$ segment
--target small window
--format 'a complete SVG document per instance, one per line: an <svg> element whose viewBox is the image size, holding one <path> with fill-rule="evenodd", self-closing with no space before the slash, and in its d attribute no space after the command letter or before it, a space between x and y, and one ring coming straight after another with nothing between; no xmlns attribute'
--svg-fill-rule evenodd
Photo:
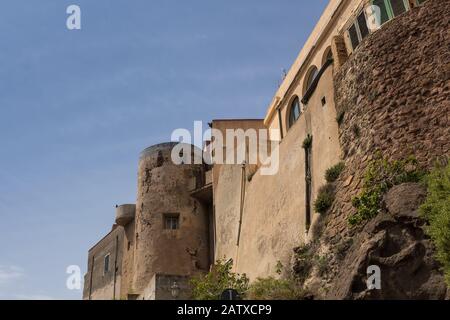
<svg viewBox="0 0 450 320"><path fill-rule="evenodd" d="M353 24L348 31L349 35L353 50L355 50L359 44L360 43L356 27L356 24Z"/></svg>
<svg viewBox="0 0 450 320"><path fill-rule="evenodd" d="M289 119L289 128L298 120L301 114L300 103L298 96L297 98L296 96L292 103L290 108Z"/></svg>
<svg viewBox="0 0 450 320"><path fill-rule="evenodd" d="M165 214L164 217L164 229L169 230L175 230L179 229L179 214Z"/></svg>
<svg viewBox="0 0 450 320"><path fill-rule="evenodd" d="M317 67L313 66L308 75L308 76L307 80L306 85L307 83L306 88L305 94L311 86L318 74L318 70Z"/></svg>
<svg viewBox="0 0 450 320"><path fill-rule="evenodd" d="M362 39L366 38L369 34L369 30L367 25L367 21L363 10L358 17L357 20L360 33Z"/></svg>
<svg viewBox="0 0 450 320"><path fill-rule="evenodd" d="M107 254L104 258L104 268L103 273L106 274L109 272L110 264L110 254Z"/></svg>
<svg viewBox="0 0 450 320"><path fill-rule="evenodd" d="M321 102L323 107L324 106L326 105L326 97L324 97L326 96L322 97Z"/></svg>
<svg viewBox="0 0 450 320"><path fill-rule="evenodd" d="M384 0L373 0L372 4L380 9L380 20L379 20L381 25L388 21L389 19L388 11Z"/></svg>
<svg viewBox="0 0 450 320"><path fill-rule="evenodd" d="M406 12L407 8L403 0L390 0L393 16L395 17L405 12Z"/></svg>

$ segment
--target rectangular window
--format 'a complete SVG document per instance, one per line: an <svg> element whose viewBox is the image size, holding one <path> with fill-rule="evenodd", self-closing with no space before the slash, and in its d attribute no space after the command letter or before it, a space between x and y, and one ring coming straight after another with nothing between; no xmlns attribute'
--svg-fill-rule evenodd
<svg viewBox="0 0 450 320"><path fill-rule="evenodd" d="M357 32L356 26L357 25L353 24L348 31L351 42L354 51L359 44L359 38Z"/></svg>
<svg viewBox="0 0 450 320"><path fill-rule="evenodd" d="M387 9L386 5L385 0L373 0L372 5L377 6L380 10L380 23L381 25L388 21L389 21L388 9Z"/></svg>
<svg viewBox="0 0 450 320"><path fill-rule="evenodd" d="M361 12L357 19L358 24L361 37L361 39L363 39L369 35L369 30L367 24L366 18L364 12L365 11Z"/></svg>
<svg viewBox="0 0 450 320"><path fill-rule="evenodd" d="M392 9L392 12L394 17L406 12L407 8L404 2L404 0L390 0L390 4Z"/></svg>
<svg viewBox="0 0 450 320"><path fill-rule="evenodd" d="M104 268L103 273L105 274L109 272L110 256L110 254L107 254L104 258Z"/></svg>
<svg viewBox="0 0 450 320"><path fill-rule="evenodd" d="M179 214L165 214L164 217L164 229L169 230L175 230L179 229Z"/></svg>

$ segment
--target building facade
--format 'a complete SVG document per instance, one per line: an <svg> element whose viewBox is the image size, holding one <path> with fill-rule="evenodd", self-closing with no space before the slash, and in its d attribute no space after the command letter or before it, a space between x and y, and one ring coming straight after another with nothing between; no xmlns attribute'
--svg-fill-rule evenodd
<svg viewBox="0 0 450 320"><path fill-rule="evenodd" d="M268 140L279 140L279 171L274 175L262 175L259 165L237 164L187 164L175 165L170 158L176 144L166 143L148 148L141 155L138 172L138 192L136 205L124 205L117 208L116 223L107 235L89 251L88 271L85 277L84 299L168 299L189 298L188 278L207 271L216 259L233 259L235 272L247 274L252 279L274 275L278 264L290 265L293 248L312 240L319 214L313 211L313 203L321 186L325 184L324 174L327 169L341 161L352 164L347 186L351 186L348 195L357 190L361 179L358 175L369 157L369 151L380 145L380 141L397 132L396 123L381 136L371 128L371 122L379 123L391 101L379 103L377 119L367 119L354 108L359 105L375 106L376 97L371 98L372 88L362 91L364 79L379 79L380 86L402 89L403 83L396 83L374 70L366 70L364 63L377 55L395 69L393 55L414 40L410 36L400 44L374 52L370 42L395 27L393 24L412 20L425 25L430 13L441 5L443 13L449 10L449 0L331 0L293 65L275 94L264 119L212 120L211 127L221 132L231 129L271 129ZM420 150L431 150L434 146L418 147L411 151L419 152L419 161L426 163L434 157L448 154L450 135L448 123L440 123L438 118L438 123L422 136L424 145L427 136L437 134L438 148L424 155ZM439 95L448 97L448 86L437 80L427 87L430 92L436 90ZM365 119L361 129L362 139L349 138L348 134L355 131L356 119ZM431 100L440 106L439 111L447 122L449 107L445 99ZM409 143L419 135L412 129L403 133ZM397 122L408 122L412 113L402 113ZM402 154L401 150L397 152L381 146L384 153L393 156ZM442 39L432 34L430 47L438 45ZM445 52L436 59L444 67ZM372 74L358 74L360 69ZM411 48L410 55L419 54ZM341 210L348 210L345 202Z"/></svg>

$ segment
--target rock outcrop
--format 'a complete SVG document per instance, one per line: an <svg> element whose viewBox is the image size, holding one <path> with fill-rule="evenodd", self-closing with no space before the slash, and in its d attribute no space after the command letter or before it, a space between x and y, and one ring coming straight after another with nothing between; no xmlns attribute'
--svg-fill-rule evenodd
<svg viewBox="0 0 450 320"><path fill-rule="evenodd" d="M446 297L447 287L439 265L433 257L434 253L431 241L424 233L423 227L424 221L418 217L418 207L424 198L425 191L423 187L417 184L403 184L393 188L385 195L385 202L386 210L368 223L355 238L342 264L346 268L341 268L336 275L336 280L331 288L328 298L347 299L442 299ZM381 290L368 290L367 283L367 267L376 264L381 270Z"/></svg>

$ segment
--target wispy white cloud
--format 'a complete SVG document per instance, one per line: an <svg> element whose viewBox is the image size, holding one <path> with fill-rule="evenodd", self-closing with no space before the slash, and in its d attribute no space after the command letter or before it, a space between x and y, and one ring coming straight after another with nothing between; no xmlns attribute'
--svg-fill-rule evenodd
<svg viewBox="0 0 450 320"><path fill-rule="evenodd" d="M21 287L20 284L26 277L26 273L24 269L18 266L10 265L0 265L0 299L13 300L54 300L54 298L48 295L43 292L31 293L21 293L13 292L13 288Z"/></svg>
<svg viewBox="0 0 450 320"><path fill-rule="evenodd" d="M0 265L0 285L4 285L7 284L12 283L21 279L25 276L25 273L23 269L19 267L15 266L6 266Z"/></svg>
<svg viewBox="0 0 450 320"><path fill-rule="evenodd" d="M23 269L21 267L15 266L6 266L0 265L0 285L1 285L13 282L19 280L23 278L25 274Z"/></svg>

